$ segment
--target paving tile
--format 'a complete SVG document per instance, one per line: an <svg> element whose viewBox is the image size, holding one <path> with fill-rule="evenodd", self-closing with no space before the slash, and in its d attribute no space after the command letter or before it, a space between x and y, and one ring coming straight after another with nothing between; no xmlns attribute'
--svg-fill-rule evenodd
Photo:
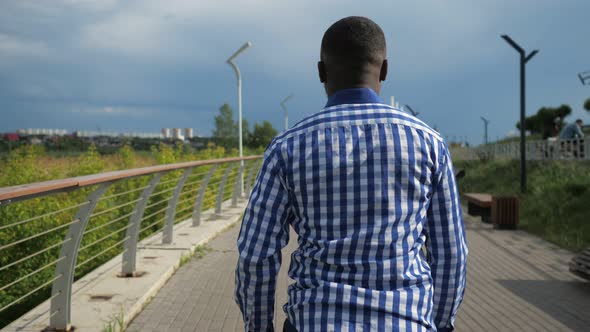
<svg viewBox="0 0 590 332"><path fill-rule="evenodd" d="M473 217L465 216L468 242L470 246L466 295L455 322L456 331L584 331L590 326L590 284L569 273L567 266L572 254L523 231L499 231ZM129 326L128 331L240 331L244 331L241 314L233 299L234 283L234 270L237 259L236 238L240 229L236 226L221 234L208 245L212 249L202 258L192 260L178 270L168 283ZM291 252L296 244L296 236L291 236L291 241L283 253L283 264L279 275L275 312L275 322L281 327L285 317L281 307L287 301L286 288L290 281L286 274Z"/></svg>

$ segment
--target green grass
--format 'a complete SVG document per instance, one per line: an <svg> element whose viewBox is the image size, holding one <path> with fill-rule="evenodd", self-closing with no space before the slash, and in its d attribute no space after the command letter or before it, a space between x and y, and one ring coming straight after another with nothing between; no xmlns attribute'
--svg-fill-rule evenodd
<svg viewBox="0 0 590 332"><path fill-rule="evenodd" d="M189 262L192 258L200 259L204 257L209 251L213 250L205 245L198 245L192 253L193 254L183 254L180 259L179 266L179 267L184 265Z"/></svg>
<svg viewBox="0 0 590 332"><path fill-rule="evenodd" d="M125 327L125 322L123 309L122 307L118 313L111 316L110 316L109 320L104 327L103 326L102 332L120 332L124 331Z"/></svg>
<svg viewBox="0 0 590 332"><path fill-rule="evenodd" d="M467 176L459 181L459 187L462 192L487 192L493 194L517 194L520 198L520 228L537 235L561 247L574 251L579 251L590 245L590 163L584 162L548 161L527 163L528 177L527 194L520 194L520 165L518 160L502 161L497 160L488 162L474 161L455 161L455 170L466 169Z"/></svg>

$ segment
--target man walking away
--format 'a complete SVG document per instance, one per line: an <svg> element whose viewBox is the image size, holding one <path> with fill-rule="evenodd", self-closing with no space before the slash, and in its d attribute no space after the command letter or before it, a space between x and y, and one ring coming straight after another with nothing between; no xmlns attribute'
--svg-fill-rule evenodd
<svg viewBox="0 0 590 332"><path fill-rule="evenodd" d="M451 160L447 147L440 135L418 119L383 103L378 96L387 72L385 35L377 24L364 17L347 17L333 24L324 34L321 46L321 60L318 64L319 76L329 98L324 110L305 119L275 139L268 147L244 216L238 241L239 258L236 270L235 298L241 309L246 331L272 331L276 278L281 262L281 250L289 241L289 225L297 234L298 248L292 253L288 276L295 281L288 288L288 302L283 307L289 319L283 324L286 331L450 331L465 289L467 247L460 203Z"/></svg>

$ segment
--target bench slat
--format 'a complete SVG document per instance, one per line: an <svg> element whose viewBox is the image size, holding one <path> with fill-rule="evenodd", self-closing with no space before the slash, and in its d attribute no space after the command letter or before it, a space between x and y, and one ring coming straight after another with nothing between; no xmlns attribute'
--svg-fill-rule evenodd
<svg viewBox="0 0 590 332"><path fill-rule="evenodd" d="M491 194L483 193L465 193L464 196L469 202L472 202L479 205L483 207L491 207L492 203L492 196Z"/></svg>

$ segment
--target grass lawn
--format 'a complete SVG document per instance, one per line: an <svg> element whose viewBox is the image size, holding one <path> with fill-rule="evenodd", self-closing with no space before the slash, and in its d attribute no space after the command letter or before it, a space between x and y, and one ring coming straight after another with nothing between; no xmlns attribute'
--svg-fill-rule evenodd
<svg viewBox="0 0 590 332"><path fill-rule="evenodd" d="M590 163L578 161L540 161L527 163L528 177L528 192L524 195L520 195L520 165L518 160L470 161L458 161L454 162L456 170L465 169L467 174L463 179L459 180L459 187L462 192L486 192L494 194L516 194L520 196L520 228L539 236L564 248L577 252L590 245Z"/></svg>

